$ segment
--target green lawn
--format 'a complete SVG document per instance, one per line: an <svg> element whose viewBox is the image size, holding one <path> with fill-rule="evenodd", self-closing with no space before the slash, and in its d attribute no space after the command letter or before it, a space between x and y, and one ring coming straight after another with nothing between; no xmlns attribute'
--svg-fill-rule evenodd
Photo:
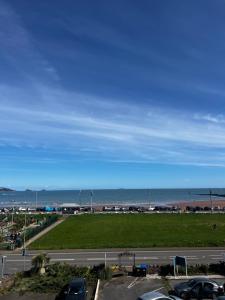
<svg viewBox="0 0 225 300"><path fill-rule="evenodd" d="M81 249L112 248L131 248L160 247L205 246L225 246L225 215L221 214L148 214L98 215L90 215L72 216L68 218L62 223L32 244L29 249ZM213 224L216 224L216 229L213 228Z"/></svg>

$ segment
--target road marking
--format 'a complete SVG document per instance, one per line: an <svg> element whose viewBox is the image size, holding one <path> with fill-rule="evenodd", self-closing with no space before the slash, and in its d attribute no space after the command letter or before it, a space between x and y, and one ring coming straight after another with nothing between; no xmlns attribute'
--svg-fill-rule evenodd
<svg viewBox="0 0 225 300"><path fill-rule="evenodd" d="M133 287L136 283L138 279L138 277L136 277L128 286L127 288L129 289Z"/></svg>
<svg viewBox="0 0 225 300"><path fill-rule="evenodd" d="M30 259L24 259L26 260L22 259L6 259L6 262L22 262L26 261L27 262L32 260Z"/></svg>
<svg viewBox="0 0 225 300"><path fill-rule="evenodd" d="M87 261L103 261L106 259L104 258L86 258ZM117 258L107 258L107 261L112 261L119 260Z"/></svg>
<svg viewBox="0 0 225 300"><path fill-rule="evenodd" d="M51 261L75 261L75 259L73 258L54 258L56 259L51 259Z"/></svg>
<svg viewBox="0 0 225 300"><path fill-rule="evenodd" d="M24 259L26 260L22 259L7 259L6 262L25 262L23 261L29 262L32 260L30 259ZM54 258L56 259L51 259L51 261L75 261L75 259L73 258Z"/></svg>
<svg viewBox="0 0 225 300"><path fill-rule="evenodd" d="M155 256L156 257L143 257L139 256L141 257L136 257L136 259L143 260L151 259L153 260L157 260L160 258Z"/></svg>
<svg viewBox="0 0 225 300"><path fill-rule="evenodd" d="M219 254L221 255L217 254L219 255L208 255L211 257L223 257L225 255Z"/></svg>

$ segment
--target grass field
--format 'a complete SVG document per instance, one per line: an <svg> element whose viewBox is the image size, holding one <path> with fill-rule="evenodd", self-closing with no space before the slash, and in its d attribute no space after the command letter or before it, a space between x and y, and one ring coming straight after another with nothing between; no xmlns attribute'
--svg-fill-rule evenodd
<svg viewBox="0 0 225 300"><path fill-rule="evenodd" d="M88 215L72 216L68 218L62 223L35 242L30 245L30 249L82 249L113 248L123 248L170 247L213 246L225 246L225 214L149 214L99 215ZM213 225L217 224L215 229Z"/></svg>

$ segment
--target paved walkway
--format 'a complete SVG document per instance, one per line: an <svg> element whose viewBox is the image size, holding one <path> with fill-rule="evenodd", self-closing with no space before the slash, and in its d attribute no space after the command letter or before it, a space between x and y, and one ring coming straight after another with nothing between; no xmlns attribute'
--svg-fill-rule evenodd
<svg viewBox="0 0 225 300"><path fill-rule="evenodd" d="M40 238L40 237L44 235L51 230L63 222L66 218L65 217L57 221L43 230L39 233L30 239L25 243L25 248L36 240ZM23 249L23 245L21 248L17 248L15 251L15 252L17 251L21 251Z"/></svg>

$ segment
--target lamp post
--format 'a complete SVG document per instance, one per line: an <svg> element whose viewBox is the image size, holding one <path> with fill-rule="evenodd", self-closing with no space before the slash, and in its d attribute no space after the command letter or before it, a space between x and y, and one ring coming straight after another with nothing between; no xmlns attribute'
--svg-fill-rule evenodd
<svg viewBox="0 0 225 300"><path fill-rule="evenodd" d="M1 274L2 272L1 277L4 278L4 274L5 264L7 256L3 255L2 258L2 268L1 272L2 270Z"/></svg>
<svg viewBox="0 0 225 300"><path fill-rule="evenodd" d="M22 256L24 257L23 264L24 271L25 271L26 259L25 261L26 249L26 235L25 237L26 233L26 213L25 211L24 226L24 230L23 239L23 243Z"/></svg>
<svg viewBox="0 0 225 300"><path fill-rule="evenodd" d="M213 206L212 195L212 191L210 188L209 192L210 196L210 203L211 209L211 213L213 213Z"/></svg>
<svg viewBox="0 0 225 300"><path fill-rule="evenodd" d="M78 197L78 202L81 208L81 196L82 190L79 190Z"/></svg>
<svg viewBox="0 0 225 300"><path fill-rule="evenodd" d="M38 197L38 191L35 191L35 203L36 211L37 211Z"/></svg>
<svg viewBox="0 0 225 300"><path fill-rule="evenodd" d="M91 213L93 213L93 189L91 192Z"/></svg>
<svg viewBox="0 0 225 300"><path fill-rule="evenodd" d="M14 206L12 209L12 218L11 223L12 221L12 225L13 227L14 217Z"/></svg>

